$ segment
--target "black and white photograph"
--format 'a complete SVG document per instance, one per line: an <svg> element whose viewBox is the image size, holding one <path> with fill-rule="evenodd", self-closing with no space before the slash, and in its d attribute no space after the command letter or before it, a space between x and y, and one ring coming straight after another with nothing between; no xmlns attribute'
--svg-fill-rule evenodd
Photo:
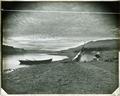
<svg viewBox="0 0 120 96"><path fill-rule="evenodd" d="M30 2L22 1L9 1L2 1L1 4L1 31L2 42L1 46L2 50L2 63L1 68L2 80L1 78L2 89L8 94L111 94L118 88L119 84L119 47L119 37L120 25L119 19L120 11L119 3L118 1L104 2L101 1L97 2L92 2L88 1L84 2L78 1L72 2L74 1L41 1L37 2L29 1Z"/></svg>

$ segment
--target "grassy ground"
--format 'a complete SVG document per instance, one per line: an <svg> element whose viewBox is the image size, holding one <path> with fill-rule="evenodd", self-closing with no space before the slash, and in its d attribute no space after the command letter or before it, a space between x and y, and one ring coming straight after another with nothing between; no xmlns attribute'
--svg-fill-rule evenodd
<svg viewBox="0 0 120 96"><path fill-rule="evenodd" d="M113 49L114 50L101 50L101 57L102 57L99 61L81 62L72 62L69 60L65 60L53 62L50 64L33 65L33 66L27 68L23 68L17 69L16 70L12 72L7 74L3 74L3 81L2 86L7 93L12 94L35 94L44 93L49 94L47 93L54 94L54 93L61 94L103 94L112 93L118 86L118 51ZM76 54L76 51L72 49L73 50L62 51L57 54L62 54L72 57Z"/></svg>

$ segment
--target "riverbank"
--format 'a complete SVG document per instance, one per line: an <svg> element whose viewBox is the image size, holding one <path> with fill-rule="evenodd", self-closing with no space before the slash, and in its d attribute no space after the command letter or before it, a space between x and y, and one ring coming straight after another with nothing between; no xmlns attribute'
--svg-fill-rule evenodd
<svg viewBox="0 0 120 96"><path fill-rule="evenodd" d="M87 43L84 47L85 47L86 52L93 51L100 51L101 53L101 58L99 61L93 60L95 61L83 62L71 62L71 60L78 52L82 46L76 47L78 48L72 48L67 50L63 50L56 53L62 55L68 56L70 58L60 61L56 61L49 64L34 65L26 68L20 68L10 73L2 75L2 86L5 91L10 94L41 94L39 93L52 94L107 94L107 93L111 94L118 86L118 52L116 44L117 44L116 41L112 40L104 40L100 41L92 42Z"/></svg>

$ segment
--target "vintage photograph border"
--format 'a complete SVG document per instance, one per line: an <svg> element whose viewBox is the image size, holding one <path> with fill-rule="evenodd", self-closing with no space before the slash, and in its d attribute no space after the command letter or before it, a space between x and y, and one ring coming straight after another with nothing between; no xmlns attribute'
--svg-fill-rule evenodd
<svg viewBox="0 0 120 96"><path fill-rule="evenodd" d="M120 50L119 53L119 61L118 59L119 63L119 74L118 72L119 76L119 86L118 84L119 87L111 94L7 94L1 87L0 94L1 92L1 96L20 96L18 95L23 96L120 96ZM75 1L85 2L90 1L88 2L97 1L95 2L100 1L109 1L107 2L111 1L115 2L113 1L117 2L116 1L120 3L120 1L118 0L2 0L0 1L0 5L1 7L1 2L4 1L2 2L7 1L28 1L26 2L32 1L36 2L43 1L52 1L50 2L55 1L59 1L57 2L62 1L67 1L70 2L68 1L77 2ZM2 40L2 37L0 33L0 40ZM1 54L0 56L0 60L3 60L1 58ZM3 82L0 82L0 86L2 83ZM0 25L0 29L1 31L1 27ZM119 32L120 34L120 30L118 30ZM120 23L118 20L119 24L120 24ZM2 78L1 75L0 78ZM1 51L1 46L0 49ZM119 12L118 14L120 14ZM0 19L1 22L1 18ZM0 16L1 17L1 14ZM2 42L1 43L2 45Z"/></svg>

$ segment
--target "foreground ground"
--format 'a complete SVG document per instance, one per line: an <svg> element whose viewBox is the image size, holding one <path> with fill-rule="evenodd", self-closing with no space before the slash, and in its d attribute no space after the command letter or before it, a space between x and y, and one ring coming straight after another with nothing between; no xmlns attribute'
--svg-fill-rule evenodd
<svg viewBox="0 0 120 96"><path fill-rule="evenodd" d="M118 86L118 51L114 49L110 50L101 50L101 57L102 57L99 61L79 62L71 62L70 57L69 60L64 60L55 62L48 64L34 65L30 67L17 69L14 71L10 73L6 74L3 73L3 79L2 86L6 92L12 94L12 93L17 94L32 94L47 93L70 94L101 94L112 93ZM68 56L71 57L75 55L77 51L69 50L69 52L67 51L61 52L58 54L63 54Z"/></svg>

